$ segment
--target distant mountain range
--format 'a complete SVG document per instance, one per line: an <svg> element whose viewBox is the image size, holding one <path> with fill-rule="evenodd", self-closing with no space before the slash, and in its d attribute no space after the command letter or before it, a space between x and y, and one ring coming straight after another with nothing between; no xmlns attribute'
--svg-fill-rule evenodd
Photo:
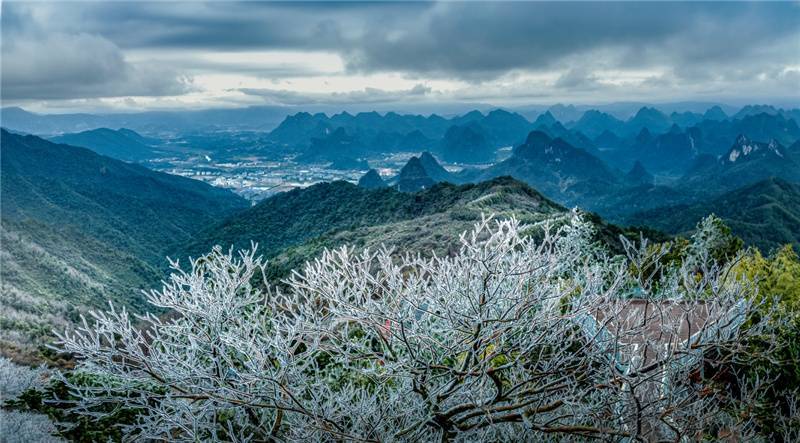
<svg viewBox="0 0 800 443"><path fill-rule="evenodd" d="M426 170L419 157L414 156L402 167L398 175L393 180L391 184L393 188L399 191L412 193L429 188L438 182L432 178Z"/></svg>
<svg viewBox="0 0 800 443"><path fill-rule="evenodd" d="M230 130L256 130L269 131L279 124L293 109L277 106L256 106L244 108L173 111L155 111L124 113L90 114L84 113L56 114L36 114L17 107L5 107L0 110L0 119L4 128L39 135L55 135L65 133L78 132L105 127L110 128L129 128L139 132L157 134L173 134L181 132Z"/></svg>
<svg viewBox="0 0 800 443"><path fill-rule="evenodd" d="M571 129L579 131L583 133L588 137L595 138L606 132L613 134L620 134L624 132L623 129L626 123L611 115L595 110L589 110L584 113L579 120L570 125Z"/></svg>
<svg viewBox="0 0 800 443"><path fill-rule="evenodd" d="M385 187L389 187L402 192L416 192L430 187L436 183L465 183L471 181L467 176L473 172L469 170L461 174L455 174L447 171L431 153L426 151L418 156L412 156L400 170L397 176L382 178L376 170L372 169L362 176L358 183L361 188L374 189Z"/></svg>
<svg viewBox="0 0 800 443"><path fill-rule="evenodd" d="M302 152L304 158L322 161L341 155L356 157L377 153L404 151L436 151L442 153L449 161L472 163L493 161L495 147L511 145L520 142L531 128L530 123L521 115L501 110L495 110L485 115L481 112L475 111L450 119L435 114L426 117L419 115L402 115L392 112L382 115L375 112L352 114L345 112L330 116L303 112L288 116L269 136L270 140L283 146L287 149Z"/></svg>
<svg viewBox="0 0 800 443"><path fill-rule="evenodd" d="M586 107L554 106L540 113L531 121L521 114L500 109L484 113L477 110L453 117L369 112L332 114L299 112L286 116L278 125L276 116L288 113L292 108L259 107L236 110L215 110L180 113L163 112L97 115L85 114L39 115L16 108L3 108L3 124L17 131L48 133L90 129L99 126L130 129L148 134L182 134L190 144L197 141L199 130L205 138L222 131L255 129L265 131L277 124L272 131L250 139L247 143L226 143L215 136L213 146L229 145L228 150L245 149L254 154L273 155L277 153L296 155L299 162L353 164L373 155L396 152L432 152L446 162L468 164L483 164L495 162L499 148L521 145L532 130L542 131L553 139L560 138L572 146L586 151L606 162L610 168L628 172L638 160L653 175L676 178L685 174L699 156L706 154L718 156L724 154L740 134L763 143L773 139L787 147L800 138L800 109L781 109L766 105L750 105L737 110L713 105L702 112L662 106L644 106L624 120L610 113ZM88 147L120 159L137 160L146 151L123 135L107 129L93 129L75 134L60 134L56 140Z"/></svg>
<svg viewBox="0 0 800 443"><path fill-rule="evenodd" d="M739 135L745 135L754 140L767 141L774 139L787 146L800 138L800 129L794 119L788 119L780 114L772 115L763 113L754 115L745 115L739 119L717 120L703 120L691 127L682 127L674 122L665 132L658 133L646 126L641 128L634 137L621 135L625 131L615 132L605 128L593 141L596 150L591 151L613 167L627 170L638 160L651 172L675 176L683 175L699 156L705 154L716 156L726 153Z"/></svg>
<svg viewBox="0 0 800 443"><path fill-rule="evenodd" d="M716 196L773 177L793 183L800 183L800 141L786 148L775 140L766 143L755 142L744 136L739 136L724 156L718 158L709 154L679 157L667 142L685 134L676 129L662 137L651 137L644 128L637 137L640 142L664 151L663 155L676 161L691 162L688 172L668 185L658 184L643 162L636 160L627 172L608 167L601 159L586 150L573 146L562 138L553 138L541 131L532 131L524 143L516 147L510 158L486 168L468 168L458 173L451 173L445 170L429 152L412 158L397 177L386 178L385 182L404 192L413 192L430 187L435 182L475 183L501 176L511 176L523 181L552 199L568 206L576 206L595 212L615 222L626 222L632 214L667 206L701 204Z"/></svg>
<svg viewBox="0 0 800 443"><path fill-rule="evenodd" d="M636 161L634 165L628 173L626 174L625 179L629 184L636 185L654 185L654 179L653 175L648 172L641 163L640 161Z"/></svg>
<svg viewBox="0 0 800 443"><path fill-rule="evenodd" d="M617 183L618 179L601 160L583 149L577 148L560 138L553 139L542 131L533 131L528 136L525 142L515 148L511 157L484 170L477 171L470 181L479 181L501 176L512 176L523 181L552 198L568 203L575 199L574 188L589 182L605 187Z"/></svg>
<svg viewBox="0 0 800 443"><path fill-rule="evenodd" d="M495 160L495 150L484 134L484 131L478 123L473 122L462 126L455 125L450 127L445 134L441 144L440 152L442 156L446 161L456 163L486 163Z"/></svg>
<svg viewBox="0 0 800 443"><path fill-rule="evenodd" d="M663 207L631 215L627 220L629 224L648 226L675 234L684 234L693 230L698 221L711 212L722 218L735 234L743 239L746 244L754 245L765 251L773 250L787 244L791 244L800 252L800 185L778 178L770 178L695 204Z"/></svg>
<svg viewBox="0 0 800 443"><path fill-rule="evenodd" d="M557 202L594 211L618 223L632 214L665 206L695 204L773 176L794 183L800 181L800 128L797 123L800 111L753 104L737 110L715 106L685 110L643 106L627 118L600 110L566 106L549 108L531 121L519 113L496 109L487 113L475 111L452 117L369 112L328 114L300 112L288 116L272 131L248 140L248 154L283 152L294 156L300 162L328 163L333 168L368 171L367 157L396 152L425 152L401 169L397 177L381 177L374 170L364 186L393 188L413 193L439 182L474 183L506 175L520 179ZM132 124L117 130L102 128L55 136L52 141L87 147L97 152L126 161L138 161L158 154L159 142L126 128L138 125L147 131L172 125L181 130L176 113L150 113L98 116L79 114L40 117L15 108L4 108L3 123L17 124L17 131L42 125L89 125L111 122ZM242 144L225 133L213 132L212 145L235 149ZM240 111L245 127L254 115L277 115L280 110L272 108L254 108ZM219 128L226 127L231 114L193 111L198 120L219 116ZM467 165L463 171L451 174L436 160ZM512 146L511 156L497 163L498 148ZM200 137L192 132L184 137Z"/></svg>
<svg viewBox="0 0 800 443"><path fill-rule="evenodd" d="M97 154L87 149L49 142L38 137L17 135L2 129L0 175L0 198L2 202L2 235L3 253L0 257L3 303L1 344L5 351L32 346L54 326L63 327L67 321L75 321L82 308L103 306L110 300L135 309L144 305L140 290L154 287L162 277L168 245L174 242L185 242L199 229L248 206L248 202L230 192L190 179L157 172Z"/></svg>
<svg viewBox="0 0 800 443"><path fill-rule="evenodd" d="M531 122L519 114L496 109L486 114L476 111L448 119L437 115L430 116L368 113L351 114L343 113L333 115L300 113L288 117L269 135L269 139L287 149L302 153L301 159L330 162L340 155L357 158L380 153L406 151L431 151L450 163L478 164L494 161L499 147L522 145L531 130L539 130L553 139L559 138L571 145L589 152L615 168L627 171L638 161L652 173L679 176L686 172L700 154L722 155L741 133L761 142L774 139L786 145L800 139L800 128L797 123L800 110L785 110L763 106L746 108L730 117L719 107L709 108L705 113L673 112L668 115L653 107L643 107L625 122L609 114L589 109L577 121L561 122L548 110Z"/></svg>
<svg viewBox="0 0 800 443"><path fill-rule="evenodd" d="M369 189L378 189L383 188L388 186L387 184L380 175L378 171L374 169L370 169L367 173L360 178L358 182L358 186L362 188Z"/></svg>

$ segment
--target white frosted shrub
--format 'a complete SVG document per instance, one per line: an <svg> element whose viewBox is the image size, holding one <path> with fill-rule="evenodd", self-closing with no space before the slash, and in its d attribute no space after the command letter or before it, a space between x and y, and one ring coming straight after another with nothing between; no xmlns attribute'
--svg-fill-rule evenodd
<svg viewBox="0 0 800 443"><path fill-rule="evenodd" d="M147 294L150 304L173 311L167 320L149 314L138 319L147 326L139 329L125 310L94 313L77 332L61 335L60 349L81 359L79 370L97 375L98 386L71 386L81 400L76 410L88 413L105 402L143 409L139 422L125 430L130 439L258 441L538 441L592 438L642 440L695 438L725 431L750 429L732 412L751 399L718 398L696 376L708 358L737 358L747 351L740 343L745 334L759 333L758 327L739 327L753 307L746 301L753 285L731 277L724 266L698 259L676 268L663 268L664 250L625 242L628 257L610 256L591 242L593 228L576 214L570 223L556 229L544 223L539 242L520 235L522 228L516 220L483 220L462 237L461 251L451 257L398 256L389 250L357 251L349 247L328 251L288 278L283 291L267 290L263 277L266 265L253 249L235 254L216 248L183 271L178 265L162 290ZM645 298L646 310L630 309L630 294ZM703 244L697 244L693 254L702 255Z"/></svg>
<svg viewBox="0 0 800 443"><path fill-rule="evenodd" d="M4 443L39 443L62 442L65 440L53 435L56 431L56 427L45 415L16 411L8 411L0 408L0 440Z"/></svg>
<svg viewBox="0 0 800 443"><path fill-rule="evenodd" d="M14 398L26 390L43 386L52 373L43 366L34 368L18 365L6 357L0 357L0 402Z"/></svg>
<svg viewBox="0 0 800 443"><path fill-rule="evenodd" d="M53 435L56 431L55 425L44 415L0 409L0 441L7 443L38 443L63 441ZM32 368L19 365L4 357L0 357L0 405L6 401L14 399L25 391L29 389L42 387L52 373L44 367Z"/></svg>

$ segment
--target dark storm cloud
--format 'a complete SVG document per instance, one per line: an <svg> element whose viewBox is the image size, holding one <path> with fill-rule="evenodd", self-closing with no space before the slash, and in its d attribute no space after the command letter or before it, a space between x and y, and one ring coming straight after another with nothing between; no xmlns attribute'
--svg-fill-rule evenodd
<svg viewBox="0 0 800 443"><path fill-rule="evenodd" d="M22 4L3 2L2 7L2 44L0 50L2 58L2 96L3 100L64 99L108 97L179 95L192 90L191 79L172 66L134 65L126 61L124 53L114 42L100 34L60 29L38 21L39 4ZM71 14L62 15L56 12L51 14L57 20L71 19ZM74 8L79 9L81 5L76 3Z"/></svg>
<svg viewBox="0 0 800 443"><path fill-rule="evenodd" d="M455 79L481 83L519 71L547 71L560 73L555 88L602 88L595 74L598 70L638 69L667 71L670 82L703 82L721 71L740 72L752 79L765 74L758 67L796 66L800 57L800 6L795 2L772 3L556 2L333 3L181 2L71 2L51 4L3 2L2 7L3 59L3 78L4 96L59 97L137 92L143 95L162 95L186 90L188 73L199 65L183 58L157 67L133 66L125 60L126 51L184 51L188 54L216 51L288 50L333 52L341 56L349 73L399 72L413 79ZM51 55L67 65L63 72L49 70L57 81L49 83L33 61L48 69ZM245 73L272 79L277 75L300 75L304 73L263 70L254 65ZM96 56L83 57L57 41L87 44ZM42 55L25 62L14 60L25 56L19 48L34 48ZM241 65L215 66L219 73L242 73ZM784 76L789 82L797 76L791 72ZM743 63L757 69L736 69ZM76 57L71 61L56 52ZM159 70L167 74L151 76Z"/></svg>
<svg viewBox="0 0 800 443"><path fill-rule="evenodd" d="M191 90L191 80L169 67L145 66L135 66L126 62L119 48L107 40L87 34L51 34L40 38L18 41L13 44L4 45L2 49L2 98L7 100L26 99L58 99L112 97L145 95L150 96L179 95Z"/></svg>
<svg viewBox="0 0 800 443"><path fill-rule="evenodd" d="M778 54L785 60L797 60L799 46L800 10L797 4L691 3L556 3L444 4L435 9L423 20L409 24L409 31L396 36L379 28L370 28L358 47L353 47L348 60L351 67L361 69L393 69L464 76L491 76L521 68L536 69L556 67L597 50L606 50L609 57L618 52L618 59L589 59L587 63L609 67L646 67L655 63L671 65L742 62L758 55L768 46L784 39L794 39L794 53Z"/></svg>
<svg viewBox="0 0 800 443"><path fill-rule="evenodd" d="M113 2L101 4L68 3L67 7L81 11L65 13L80 18L71 24L85 32L103 35L122 48L169 48L238 50L257 49L329 50L341 53L353 70L393 70L461 76L492 75L518 68L542 68L554 65L565 58L601 48L617 49L623 54L620 63L633 66L659 61L678 63L704 63L754 55L767 45L781 39L797 38L800 27L800 9L796 3L664 3L550 2L389 3L230 3L134 3Z"/></svg>
<svg viewBox="0 0 800 443"><path fill-rule="evenodd" d="M64 19L52 25L78 31L100 34L126 49L134 48L226 50L301 49L342 49L356 42L368 27L385 25L390 22L397 26L412 20L421 13L432 8L433 4L413 3L375 3L293 2L289 3L273 2L166 2L110 2L98 3L74 2L46 5ZM9 9L29 7L12 3Z"/></svg>

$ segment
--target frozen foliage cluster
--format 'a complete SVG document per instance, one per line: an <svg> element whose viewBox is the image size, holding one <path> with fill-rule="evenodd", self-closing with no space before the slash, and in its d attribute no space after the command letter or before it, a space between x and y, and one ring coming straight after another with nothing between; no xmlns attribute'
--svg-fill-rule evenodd
<svg viewBox="0 0 800 443"><path fill-rule="evenodd" d="M50 443L63 442L64 440L58 437L54 436L57 430L53 422L45 415L18 411L8 411L4 409L0 411L0 441L7 443Z"/></svg>
<svg viewBox="0 0 800 443"><path fill-rule="evenodd" d="M162 290L148 293L149 304L172 311L168 318L149 315L135 319L122 309L95 313L78 331L60 336L60 348L82 360L78 370L95 375L97 384L70 386L80 398L77 410L90 414L107 402L143 410L138 422L124 430L131 439L257 441L537 441L592 438L646 441L750 436L752 424L742 410L757 400L759 380L740 380L734 372L710 380L725 363L748 358L743 340L749 334L766 334L758 324L742 326L754 308L751 282L737 278L713 259L707 247L716 240L712 224L704 225L690 249L689 258L678 263L666 259L667 249L625 241L627 256L612 256L592 242L592 226L576 214L569 223L556 226L544 223L536 240L520 233L524 228L515 220L483 220L462 237L462 248L454 256L426 258L410 255L399 257L388 250L357 251L349 247L328 251L287 280L283 290L270 289L263 279L266 264L252 250L226 254L218 247L183 270L177 265Z"/></svg>
<svg viewBox="0 0 800 443"><path fill-rule="evenodd" d="M43 386L46 381L50 376L50 371L43 366L37 368L33 368L17 365L9 359L4 357L0 357L0 399L5 400L14 398L26 390Z"/></svg>
<svg viewBox="0 0 800 443"><path fill-rule="evenodd" d="M0 441L8 443L40 443L64 441L52 435L56 432L56 427L45 415L0 409ZM43 367L31 368L17 365L5 357L0 357L0 403L13 399L28 389L42 387L50 376L50 372Z"/></svg>

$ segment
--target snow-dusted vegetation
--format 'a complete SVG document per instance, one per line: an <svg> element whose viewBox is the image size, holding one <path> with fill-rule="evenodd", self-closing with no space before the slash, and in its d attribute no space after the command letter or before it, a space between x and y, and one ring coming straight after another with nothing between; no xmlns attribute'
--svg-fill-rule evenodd
<svg viewBox="0 0 800 443"><path fill-rule="evenodd" d="M40 414L36 414L27 412L0 410L0 434L1 440L5 443L39 443L62 442L65 440L53 435L56 433L56 427L47 416Z"/></svg>
<svg viewBox="0 0 800 443"><path fill-rule="evenodd" d="M64 441L52 435L57 431L55 425L44 415L18 411L11 411L4 409L0 409L0 441L7 443L39 443ZM50 376L50 371L42 367L32 368L18 365L4 357L0 357L0 400L5 401L15 398L24 392L30 389L42 387Z"/></svg>
<svg viewBox="0 0 800 443"><path fill-rule="evenodd" d="M60 347L82 360L78 370L93 375L97 383L70 385L80 399L77 409L89 413L108 403L142 410L137 423L124 429L134 439L211 440L493 441L600 438L640 440L751 437L753 422L745 410L758 401L763 380L742 377L725 365L753 357L746 338L769 333L766 311L753 323L755 285L730 269L736 259L724 265L714 260L711 248L720 240L712 220L701 224L683 261L669 261L666 247L626 242L627 256L612 256L590 241L592 226L577 216L560 228L542 224L538 241L520 234L524 227L514 220L484 220L463 236L461 252L449 257L397 257L387 250L358 252L351 248L332 250L292 275L284 290L273 290L262 281L265 265L254 249L233 254L217 249L182 271L179 265L162 290L149 293L148 302L176 313L167 320L151 315L139 319L148 326L141 330L125 310L99 312L76 333L62 335Z"/></svg>
<svg viewBox="0 0 800 443"><path fill-rule="evenodd" d="M0 357L0 397L4 400L16 397L23 392L29 389L42 386L50 376L51 372L44 367L32 368L27 367L16 364L9 359L4 357Z"/></svg>

